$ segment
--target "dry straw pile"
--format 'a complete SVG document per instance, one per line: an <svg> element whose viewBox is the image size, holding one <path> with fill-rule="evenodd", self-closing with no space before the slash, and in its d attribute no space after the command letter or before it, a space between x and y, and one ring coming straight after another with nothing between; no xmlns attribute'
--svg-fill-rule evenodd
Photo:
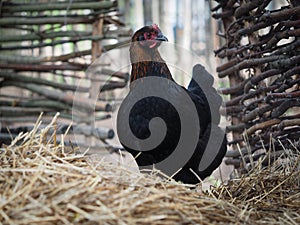
<svg viewBox="0 0 300 225"><path fill-rule="evenodd" d="M56 117L45 129L39 129L40 119L31 132L19 135L9 146L4 146L0 155L0 223L5 224L253 224L258 223L281 224L300 224L299 155L295 155L280 166L254 171L246 177L230 181L228 185L223 185L217 188L213 188L209 193L202 193L185 185L161 178L157 173L145 174L131 172L121 166L117 166L101 161L92 164L89 156L67 151L63 145L55 145L55 136L46 141L45 137L54 124Z"/></svg>
<svg viewBox="0 0 300 225"><path fill-rule="evenodd" d="M286 150L278 158L274 159L266 157L264 161L269 160L269 162L274 160L276 161L267 167L261 168L262 161L257 163L249 173L242 176L242 178L230 180L227 185L222 185L216 188L212 188L212 193L216 198L227 201L235 205L239 205L250 213L250 218L256 221L260 224L300 224L300 153L298 149Z"/></svg>

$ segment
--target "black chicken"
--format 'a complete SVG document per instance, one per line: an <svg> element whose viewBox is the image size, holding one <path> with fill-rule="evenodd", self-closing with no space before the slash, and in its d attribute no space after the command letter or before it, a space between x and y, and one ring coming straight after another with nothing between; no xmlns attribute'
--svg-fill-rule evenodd
<svg viewBox="0 0 300 225"><path fill-rule="evenodd" d="M221 98L212 86L214 79L201 65L195 65L193 69L193 77L187 89L177 84L173 79L167 65L158 52L158 48L162 41L167 41L167 39L162 33L156 24L150 26L146 26L137 31L133 36L130 48L130 56L132 67L130 92L123 102L118 113L117 124L118 133L120 141L124 148L134 156L139 166L158 165L172 155L178 147L179 156L175 160L175 165L179 169L172 178L183 182L194 184L199 182L199 178L203 179L210 175L221 163L227 149L227 141L224 133L218 125L220 121L219 108L222 102ZM151 149L147 149L149 144L148 139L153 140L149 143L157 142ZM188 122L188 131L183 131L186 127ZM197 140L188 139L193 136ZM163 119L165 125L160 124ZM159 117L161 120L154 121ZM151 78L151 82L146 78ZM174 164L169 166L174 168ZM187 95L189 100L185 99ZM194 113L196 117L191 116ZM189 118L184 120L183 117ZM184 136L184 140L180 140ZM192 151L188 150L190 147Z"/></svg>

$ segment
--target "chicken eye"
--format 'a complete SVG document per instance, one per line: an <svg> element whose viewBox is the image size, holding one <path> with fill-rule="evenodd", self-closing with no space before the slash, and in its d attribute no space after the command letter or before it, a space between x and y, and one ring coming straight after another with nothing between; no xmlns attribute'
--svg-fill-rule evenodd
<svg viewBox="0 0 300 225"><path fill-rule="evenodd" d="M144 36L139 36L137 40L140 41L144 41L145 40Z"/></svg>

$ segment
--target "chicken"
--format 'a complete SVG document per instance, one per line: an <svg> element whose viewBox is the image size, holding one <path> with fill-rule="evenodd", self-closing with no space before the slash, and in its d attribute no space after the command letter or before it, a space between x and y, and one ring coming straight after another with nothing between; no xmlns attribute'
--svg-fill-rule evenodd
<svg viewBox="0 0 300 225"><path fill-rule="evenodd" d="M219 108L222 102L221 98L212 86L214 81L213 77L199 64L195 65L193 69L193 75L187 89L181 86L175 82L167 65L160 55L158 49L162 41L168 41L155 23L154 25L146 26L134 33L130 47L130 58L132 66L130 81L130 92L123 102L118 113L117 126L119 139L124 148L134 156L139 166L162 165L168 175L173 172L173 179L187 183L196 184L211 174L221 163L227 149L227 142L225 134L218 125L220 121ZM167 171L172 167L173 171Z"/></svg>

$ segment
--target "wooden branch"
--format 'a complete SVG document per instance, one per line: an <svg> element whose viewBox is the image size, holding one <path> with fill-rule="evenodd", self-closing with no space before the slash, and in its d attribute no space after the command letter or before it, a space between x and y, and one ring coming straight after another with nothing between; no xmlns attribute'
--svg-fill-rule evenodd
<svg viewBox="0 0 300 225"><path fill-rule="evenodd" d="M278 84L279 88L278 87L277 92L283 92L287 91L287 90L295 85L299 86L300 82L300 78L293 80L287 80L286 83L280 86Z"/></svg>
<svg viewBox="0 0 300 225"><path fill-rule="evenodd" d="M213 13L212 16L214 19L219 19L229 17L233 15L234 14L234 10L236 9L233 8L231 8L227 10L220 13Z"/></svg>
<svg viewBox="0 0 300 225"><path fill-rule="evenodd" d="M56 70L76 71L82 71L84 70L89 66L84 64L80 65L79 64L73 65L69 63L63 63L59 65L54 64L50 65L46 64L31 64L29 63L25 64L24 61L26 61L26 58L22 59L18 58L16 58L22 62L18 63L8 63L10 64L4 63L0 63L0 68L3 69L12 69L16 71L28 71L47 72L52 72ZM12 58L8 60L13 62L13 58ZM0 57L1 59L1 55Z"/></svg>
<svg viewBox="0 0 300 225"><path fill-rule="evenodd" d="M249 146L245 147L244 147L239 150L241 151L235 150L230 150L226 152L226 157L232 157L237 158L235 157L240 157L242 153L242 156L244 156L250 153L254 153L257 150L261 148L261 146L257 147L259 146L250 149L250 152L249 150Z"/></svg>
<svg viewBox="0 0 300 225"><path fill-rule="evenodd" d="M249 90L259 83L261 81L269 77L277 75L281 73L281 70L279 69L270 69L258 75L254 76L247 81L244 86L244 92L247 93L249 92Z"/></svg>
<svg viewBox="0 0 300 225"><path fill-rule="evenodd" d="M264 92L268 92L273 91L279 87L280 85L276 84L278 85L274 85L266 87L261 87L258 89L254 91L252 91L246 94L240 95L236 97L231 99L231 100L225 102L225 106L232 106L236 104L242 104L245 100L253 98L260 94Z"/></svg>
<svg viewBox="0 0 300 225"><path fill-rule="evenodd" d="M227 132L238 131L242 131L247 128L249 128L250 124L240 123L242 124L234 125L226 126L226 130Z"/></svg>
<svg viewBox="0 0 300 225"><path fill-rule="evenodd" d="M93 17L72 18L64 17L57 18L53 17L45 18L23 18L7 17L3 17L5 18L0 18L0 26L6 26L25 25L37 25L56 24L89 24L93 22L95 18Z"/></svg>
<svg viewBox="0 0 300 225"><path fill-rule="evenodd" d="M91 9L95 10L108 9L118 6L116 1L95 1L93 2L72 2L72 5L68 2L57 2L45 3L39 2L39 4L20 4L5 2L3 2L2 8L2 12L9 13L22 12L26 11L27 12L37 12L55 10L66 10L87 9L91 10Z"/></svg>
<svg viewBox="0 0 300 225"><path fill-rule="evenodd" d="M250 112L249 113L245 113L242 119L244 123L245 122L249 122L253 120L257 117L262 117L265 113L270 111L274 109L282 103L284 101L277 101L279 102L275 102L270 105L269 104L261 105L261 106L256 108Z"/></svg>
<svg viewBox="0 0 300 225"><path fill-rule="evenodd" d="M216 71L220 71L217 75L221 78L227 77L225 76L233 74L236 70L237 71L247 68L250 68L267 63L274 62L274 61L280 64L281 64L284 62L280 60L284 60L287 57L280 55L276 56L269 56L261 58L256 58L240 61L242 62L237 63L237 59L233 59L233 60L225 64L220 68L219 66ZM288 60L290 60L290 59L286 59Z"/></svg>
<svg viewBox="0 0 300 225"><path fill-rule="evenodd" d="M250 11L258 7L265 2L263 1L265 0L253 0L244 4L238 8L236 10L234 14L234 15L237 19L245 15L248 15Z"/></svg>
<svg viewBox="0 0 300 225"><path fill-rule="evenodd" d="M241 95L239 96L238 96L229 100L224 103L226 107L235 105L240 103L244 96L245 95Z"/></svg>
<svg viewBox="0 0 300 225"><path fill-rule="evenodd" d="M0 62L13 63L17 63L32 64L36 64L40 62L41 58L39 57L28 56L22 55L11 55L5 54L7 55L1 54L0 55Z"/></svg>
<svg viewBox="0 0 300 225"><path fill-rule="evenodd" d="M276 118L277 118L283 114L290 108L295 107L299 107L300 105L300 99L292 99L288 100L284 100L271 114L271 117Z"/></svg>
<svg viewBox="0 0 300 225"><path fill-rule="evenodd" d="M93 117L90 118L85 116L86 117L75 115L73 115L61 112L59 117L63 119L64 119L75 122L76 123L88 123L88 122L92 123L96 121L99 121L110 118L110 115L99 116ZM9 124L18 123L32 123L34 124L37 120L37 116L35 115L31 115L33 116L29 116L11 117L13 116L0 117L0 122ZM49 123L53 120L53 116L57 113L53 111L54 112L49 112L44 114L43 117L43 122L48 123Z"/></svg>
<svg viewBox="0 0 300 225"><path fill-rule="evenodd" d="M291 37L299 37L300 35L300 29L295 29L291 30L285 30L281 32L277 32L267 43L265 47L265 49L272 49L272 47L276 46L276 45L279 41L283 39L287 39ZM300 20L296 22L300 24Z"/></svg>
<svg viewBox="0 0 300 225"><path fill-rule="evenodd" d="M121 41L115 44L103 46L103 51L108 51L114 49L125 47L128 47L131 41L131 39L126 39L128 40Z"/></svg>
<svg viewBox="0 0 300 225"><path fill-rule="evenodd" d="M71 43L82 41L88 41L86 40L93 41L97 41L107 39L116 39L116 37L105 36L92 36L88 35L84 36L76 36L76 34L67 36L69 35L62 36L60 37L68 38L70 39L67 40L55 42L51 42L51 46L58 45L58 44ZM9 36L0 38L0 43L9 42L20 42L27 41L44 40L48 38L46 37L42 37L38 35L31 35L25 36L25 34L23 38L23 36L15 36L15 38L10 38ZM33 45L35 46L30 48L44 47L47 46L46 43L45 44ZM52 39L56 38L60 38L58 37L52 37ZM70 38L68 37L71 37L74 36L74 38Z"/></svg>
<svg viewBox="0 0 300 225"><path fill-rule="evenodd" d="M300 6L296 6L298 7L286 8L282 8L282 10L276 10L269 12L264 13L260 18L259 20L262 21L271 21L269 20L278 21L282 21L290 19L293 15L299 15L300 11Z"/></svg>
<svg viewBox="0 0 300 225"><path fill-rule="evenodd" d="M82 134L86 136L93 136L100 139L112 139L114 136L114 132L112 129L108 128L94 128L91 126L78 125L76 126L72 126L71 129L72 127L71 131L76 134ZM62 133L64 133L63 131Z"/></svg>
<svg viewBox="0 0 300 225"><path fill-rule="evenodd" d="M282 116L281 119L284 120L289 120L296 119L300 118L300 113L295 113L291 115Z"/></svg>
<svg viewBox="0 0 300 225"><path fill-rule="evenodd" d="M267 12L259 18L258 22L256 23L252 26L245 28L239 30L238 33L239 36L247 35L261 29L275 24L281 21L286 20L287 20L292 16L300 13L300 7L294 7L296 8L285 9L281 11L277 12Z"/></svg>
<svg viewBox="0 0 300 225"><path fill-rule="evenodd" d="M268 103L265 101L265 97L263 95L262 97L255 99L250 102L246 102L248 103L243 105L245 105L244 112L250 111L255 109L259 106L264 103Z"/></svg>
<svg viewBox="0 0 300 225"><path fill-rule="evenodd" d="M231 165L235 167L236 168L240 168L242 164L242 160L240 159L230 158L226 158L225 160L225 164L227 165Z"/></svg>
<svg viewBox="0 0 300 225"><path fill-rule="evenodd" d="M3 61L8 63L12 63L31 64L36 64L44 62L49 62L66 61L73 58L85 56L90 54L90 50L86 50L82 51L79 51L71 53L58 56L54 56L38 57L29 56L21 55L0 55L0 61Z"/></svg>
<svg viewBox="0 0 300 225"><path fill-rule="evenodd" d="M238 113L242 112L242 111L244 107L241 105L233 105L235 106L221 107L220 110L220 114L224 116L226 116L228 114Z"/></svg>
<svg viewBox="0 0 300 225"><path fill-rule="evenodd" d="M229 48L223 47L220 49L216 51L215 52L216 55L221 58L230 57L241 54L243 52L247 50L251 47L250 45L246 45L246 46L235 47Z"/></svg>
<svg viewBox="0 0 300 225"><path fill-rule="evenodd" d="M90 36L91 34L91 32L79 31L58 31L60 32L42 33L44 32L37 33L37 32L21 35L1 35L0 38L0 43L7 42L14 42L31 41L47 39L61 38L62 37L66 38L79 37Z"/></svg>
<svg viewBox="0 0 300 225"><path fill-rule="evenodd" d="M13 81L4 81L0 82L0 87L9 86L15 86L17 87L26 89L46 97L50 99L60 101L58 102L63 102L71 106L75 109L81 111L89 112L100 111L107 111L107 112L112 110L112 106L107 103L96 101L91 100L93 99L82 98L78 97L74 98L74 96L67 93L65 93L55 90L48 89L35 84L17 82Z"/></svg>
<svg viewBox="0 0 300 225"><path fill-rule="evenodd" d="M276 90L280 85L276 84L278 85L273 85L265 87L260 87L257 89L241 96L242 97L240 101L242 103L247 100L258 96L263 93L270 92Z"/></svg>
<svg viewBox="0 0 300 225"><path fill-rule="evenodd" d="M279 48L278 46L278 49L274 49L273 55L277 55L284 54L287 52L289 52L296 51L298 47L299 49L300 44L300 40L297 40L297 39L293 42L289 43L285 45L283 45Z"/></svg>
<svg viewBox="0 0 300 225"><path fill-rule="evenodd" d="M16 117L29 115L33 115L40 116L38 115L42 112L49 112L53 109L47 108L37 107L31 108L27 107L27 108L12 106L14 107L6 106L0 106L0 112L1 116L5 117L7 116Z"/></svg>
<svg viewBox="0 0 300 225"><path fill-rule="evenodd" d="M114 90L118 88L122 88L126 86L127 84L126 80L125 82L114 81L110 81L106 83L101 87L100 88L100 92L108 91L110 90Z"/></svg>
<svg viewBox="0 0 300 225"><path fill-rule="evenodd" d="M45 100L32 99L34 100L26 100L20 99L20 97L17 98L19 99L11 100L7 99L7 98L4 100L0 100L0 106L4 106L21 107L39 107L46 108L54 110L54 109L59 111L64 110L71 110L71 108L70 106L60 102L51 100L43 99Z"/></svg>
<svg viewBox="0 0 300 225"><path fill-rule="evenodd" d="M4 78L8 80L18 81L20 82L37 84L42 85L44 85L59 89L64 90L76 91L81 92L88 92L89 88L88 87L76 86L63 83L58 83L47 80L37 77L32 77L21 75L20 74L6 71L0 71L0 77Z"/></svg>
<svg viewBox="0 0 300 225"><path fill-rule="evenodd" d="M56 41L48 43L42 43L30 45L18 46L0 46L0 50L13 50L28 49L39 48L43 47L52 46L73 42L83 41L86 40L79 37L78 38L74 38L69 40ZM130 39L123 41L116 43L118 44L107 45L103 46L103 50L108 51L115 48L126 47L130 43ZM15 58L17 57L2 56L0 59L0 60L4 61L8 61L10 58L13 63ZM27 63L26 60L30 62L32 61L28 60L27 56L23 56L18 58L19 61ZM91 54L91 50L84 50L86 51L81 51L81 56L89 55ZM33 58L33 62L40 63L38 62L40 61L35 58ZM25 58L23 61L22 58L25 57ZM97 40L97 36L96 39L94 40Z"/></svg>
<svg viewBox="0 0 300 225"><path fill-rule="evenodd" d="M274 82L275 83L279 83L283 82L289 78L290 77L294 75L296 75L300 73L300 64L299 66L295 66L287 71L283 73L283 75L278 77Z"/></svg>
<svg viewBox="0 0 300 225"><path fill-rule="evenodd" d="M263 157L263 161L261 162L263 166L267 166L271 163L278 159L280 157L284 156L286 152L279 143L278 144L277 142L273 144L275 145L277 150L274 152L262 153L257 154L253 156L250 156L245 153L243 161L240 156L240 155L237 156L238 158L235 157L231 159L231 158L227 158L225 161L225 164L228 165L233 165L237 167L240 167L243 163L244 160L246 163L250 163L250 160L257 161L258 161L258 159ZM264 148L262 147L258 148L254 150L256 151ZM237 151L231 151L232 153L235 152L239 152ZM230 156L231 157L231 155L237 155L235 154L230 154Z"/></svg>
<svg viewBox="0 0 300 225"><path fill-rule="evenodd" d="M278 124L282 121L279 119L273 119L257 124L256 124L247 129L244 133L244 134L249 136L253 134L258 130L262 130Z"/></svg>
<svg viewBox="0 0 300 225"><path fill-rule="evenodd" d="M276 69L281 69L286 68L284 69L289 69L293 66L297 65L299 63L300 59L300 55L295 55L297 56L288 57L290 58L281 57L276 60L274 60L270 61L270 67Z"/></svg>
<svg viewBox="0 0 300 225"><path fill-rule="evenodd" d="M232 140L228 141L227 145L230 146L239 144L243 142L244 141L245 141L243 137L239 136L237 137ZM239 133L241 133L240 131Z"/></svg>
<svg viewBox="0 0 300 225"><path fill-rule="evenodd" d="M31 45L13 46L0 46L0 50L14 50L29 49L40 48L50 46L54 47L53 46L69 43L76 43L82 41L88 41L108 39L116 39L116 37L110 36L112 37L108 36L103 37L101 36L81 36L83 37L78 37L70 38L67 40L53 41L48 43L44 43L46 42Z"/></svg>
<svg viewBox="0 0 300 225"><path fill-rule="evenodd" d="M7 122L6 119L9 118L11 119L19 117L21 118L25 116L29 116L37 118L39 116L41 112L44 112L44 116L54 117L57 112L58 111L56 109L37 107L30 108L18 107L15 106L11 107L0 106L0 111L1 115L3 118L2 122ZM71 110L67 111L60 111L60 118L67 119L72 121L81 123L84 122L92 122L109 118L109 116L107 115L99 117L99 116L89 118L83 117L85 116L80 116L76 114L72 114Z"/></svg>
<svg viewBox="0 0 300 225"><path fill-rule="evenodd" d="M284 144L285 143L289 140L299 140L300 130L299 126L295 126L291 127L284 127L284 129L280 130L278 130L277 132L273 132L275 133L275 138L279 140Z"/></svg>
<svg viewBox="0 0 300 225"><path fill-rule="evenodd" d="M44 43L44 42L36 44L29 45L25 45L19 46L21 45L11 46L0 46L0 50L6 51L11 50L17 50L28 49L43 48L43 47L60 45L68 43L75 43L80 41L84 41L84 38L83 40L79 37L77 38L72 38L68 40L54 41L48 43Z"/></svg>
<svg viewBox="0 0 300 225"><path fill-rule="evenodd" d="M217 67L216 70L217 72L221 72L227 69L232 67L241 61L240 60L240 59L236 57L237 58L234 58L230 61L227 62L222 65Z"/></svg>
<svg viewBox="0 0 300 225"><path fill-rule="evenodd" d="M249 78L247 79L235 86L226 88L222 88L218 89L221 94L229 95L230 94L242 94L243 92L244 86L245 88L246 83L248 83L251 78Z"/></svg>
<svg viewBox="0 0 300 225"><path fill-rule="evenodd" d="M96 72L92 74L95 75L107 75L115 77L122 79L124 79L126 81L130 80L129 79L129 73L125 73L120 71L116 71L104 68L100 68L102 69L100 71L96 71ZM91 70L92 68L94 64L92 64L91 66ZM98 67L98 65L94 65L97 67Z"/></svg>
<svg viewBox="0 0 300 225"><path fill-rule="evenodd" d="M252 91L246 94L241 95L226 102L225 103L226 106L230 106L239 103L243 103L245 100L253 98L256 96L260 95L261 93L265 93L273 91L277 89L278 92L282 92L290 88L294 85L299 83L300 82L300 78L289 82L286 82L283 86L282 83L277 82L276 84L272 84L271 86L263 87L261 87L254 91ZM267 96L266 101L268 101L269 100Z"/></svg>
<svg viewBox="0 0 300 225"><path fill-rule="evenodd" d="M255 15L260 15L262 11L263 13L265 9L269 4L271 2L273 1L271 0L264 0L261 5L259 5L255 13Z"/></svg>
<svg viewBox="0 0 300 225"><path fill-rule="evenodd" d="M272 99L277 98L295 98L300 97L300 91L294 91L296 92L284 93L273 93L267 94L268 97Z"/></svg>
<svg viewBox="0 0 300 225"><path fill-rule="evenodd" d="M220 58L224 58L226 57L231 58L236 56L243 55L243 58L247 59L248 58L261 57L263 54L272 52L271 56L272 55L278 55L283 54L290 51L295 51L300 45L300 40L296 40L292 42L279 46L273 46L273 48L266 48L267 44L273 36L277 34L275 31L270 31L270 33L267 38L259 38L262 40L257 43L253 44L249 44L236 47L236 46L229 48L223 47L219 50L215 51L215 52ZM263 48L263 50L256 53L251 53L251 55L246 52L248 51L256 48ZM217 68L221 71L223 70L223 66L227 67L227 68L230 67L230 63L228 66L226 62L225 64ZM235 63L233 62L229 62L233 64Z"/></svg>
<svg viewBox="0 0 300 225"><path fill-rule="evenodd" d="M278 124L278 129L282 130L286 127L299 126L300 126L300 119L292 119L290 120L285 120L281 121L279 125Z"/></svg>
<svg viewBox="0 0 300 225"><path fill-rule="evenodd" d="M68 60L73 58L80 57L87 55L91 54L90 53L90 50L85 50L83 51L78 51L67 54L62 55L58 56L51 56L43 57L41 60L41 62L51 62L64 61L68 61Z"/></svg>
<svg viewBox="0 0 300 225"><path fill-rule="evenodd" d="M37 117L35 116L25 116L21 117L0 117L0 122L8 124L13 123L33 123L33 124L37 121ZM48 123L49 123L53 120L53 116L43 116L43 122ZM60 115L61 118L64 118L62 117L64 116Z"/></svg>

